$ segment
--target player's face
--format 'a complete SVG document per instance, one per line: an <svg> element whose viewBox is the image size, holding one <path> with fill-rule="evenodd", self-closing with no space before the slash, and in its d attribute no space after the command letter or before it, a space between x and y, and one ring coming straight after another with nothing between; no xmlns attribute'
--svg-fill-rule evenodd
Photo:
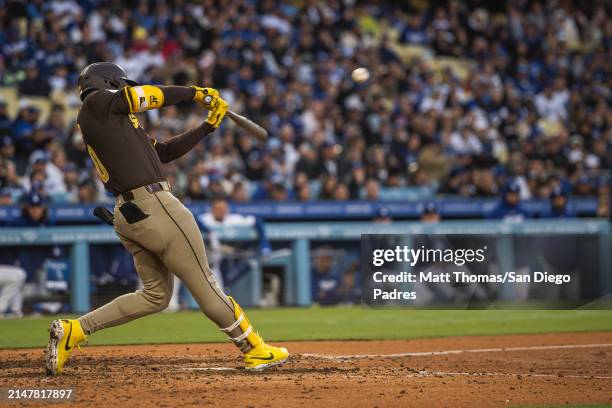
<svg viewBox="0 0 612 408"><path fill-rule="evenodd" d="M509 192L507 193L506 194L506 200L508 204L513 205L517 205L519 202L519 194L515 192Z"/></svg>
<svg viewBox="0 0 612 408"><path fill-rule="evenodd" d="M212 205L211 211L213 215L214 218L218 221L223 221L223 220L227 214L228 214L229 210L227 202L223 201L215 201Z"/></svg>
<svg viewBox="0 0 612 408"><path fill-rule="evenodd" d="M556 196L555 198L554 196L552 203L555 208L562 209L565 207L566 201L565 197L563 196Z"/></svg>
<svg viewBox="0 0 612 408"><path fill-rule="evenodd" d="M326 254L318 254L320 255L314 257L314 261L315 267L318 273L323 274L329 272L331 268L331 266L333 262L332 257Z"/></svg>
<svg viewBox="0 0 612 408"><path fill-rule="evenodd" d="M421 218L422 222L427 223L436 223L440 221L440 215L436 213L426 213L421 216Z"/></svg>
<svg viewBox="0 0 612 408"><path fill-rule="evenodd" d="M27 209L29 216L32 220L37 222L41 220L42 219L44 215L45 207L41 206L28 206Z"/></svg>

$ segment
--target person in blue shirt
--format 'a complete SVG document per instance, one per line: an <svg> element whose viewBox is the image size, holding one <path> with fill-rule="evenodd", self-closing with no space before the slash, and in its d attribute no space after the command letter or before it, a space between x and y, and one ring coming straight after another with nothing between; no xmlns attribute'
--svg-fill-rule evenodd
<svg viewBox="0 0 612 408"><path fill-rule="evenodd" d="M21 246L15 249L14 258L9 264L15 267L21 268L26 274L26 280L31 283L36 283L40 285L37 290L44 291L40 293L46 293L43 283L49 281L49 270L47 267L50 263L56 266L64 261L66 257L65 247L56 245L39 245L35 246ZM37 192L31 192L24 197L20 216L8 222L6 226L13 227L43 227L55 224L55 220L49 211L47 201L44 196ZM41 279L41 271L45 277Z"/></svg>
<svg viewBox="0 0 612 408"><path fill-rule="evenodd" d="M529 214L520 206L520 187L516 182L511 182L505 186L502 192L502 197L499 203L488 216L489 219L520 221L526 218L529 218Z"/></svg>
<svg viewBox="0 0 612 408"><path fill-rule="evenodd" d="M437 204L432 201L426 203L423 208L420 219L422 223L440 223L441 217Z"/></svg>
<svg viewBox="0 0 612 408"><path fill-rule="evenodd" d="M37 192L30 192L25 198L22 208L21 215L8 223L8 226L15 227L36 227L52 225L55 223L53 218L49 212L45 197Z"/></svg>
<svg viewBox="0 0 612 408"><path fill-rule="evenodd" d="M312 264L312 296L314 301L321 305L330 305L337 304L341 299L340 291L343 274L339 263L334 255L334 250L329 245L325 245L313 251Z"/></svg>
<svg viewBox="0 0 612 408"><path fill-rule="evenodd" d="M560 187L555 187L552 191L550 197L550 209L546 214L546 218L573 218L577 216L572 209L568 205L568 200L567 193Z"/></svg>
<svg viewBox="0 0 612 408"><path fill-rule="evenodd" d="M33 150L43 145L47 142L41 144L39 141L35 140L35 133L38 128L37 124L41 112L37 107L30 105L24 105L19 111L17 117L14 121L11 128L11 135L16 148L18 162L17 164L20 171L21 171L24 164L27 164L27 158Z"/></svg>
<svg viewBox="0 0 612 408"><path fill-rule="evenodd" d="M4 100L0 98L0 138L4 137L8 137L11 133L11 128L12 124L8 112L8 103Z"/></svg>

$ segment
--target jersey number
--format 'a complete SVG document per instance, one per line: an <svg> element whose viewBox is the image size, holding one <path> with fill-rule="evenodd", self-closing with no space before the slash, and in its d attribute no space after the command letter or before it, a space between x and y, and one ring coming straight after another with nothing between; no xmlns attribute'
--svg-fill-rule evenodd
<svg viewBox="0 0 612 408"><path fill-rule="evenodd" d="M87 145L87 149L90 156L99 175L101 179L104 183L108 182L110 177L108 172L104 166L99 159L97 155L91 146Z"/></svg>

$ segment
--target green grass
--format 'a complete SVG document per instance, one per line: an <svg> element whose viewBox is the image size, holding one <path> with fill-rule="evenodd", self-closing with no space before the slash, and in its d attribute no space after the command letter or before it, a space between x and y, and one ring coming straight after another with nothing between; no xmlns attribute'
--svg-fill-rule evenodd
<svg viewBox="0 0 612 408"><path fill-rule="evenodd" d="M407 310L392 309L374 310L356 307L313 308L290 308L251 310L249 315L257 330L269 340L400 339L429 337L566 332L612 331L612 310L606 310ZM196 312L182 312L173 314L157 314L137 320L128 324L100 331L91 337L90 345L212 342L226 341L226 337L201 314ZM43 347L47 340L46 329L53 317L0 320L0 348Z"/></svg>

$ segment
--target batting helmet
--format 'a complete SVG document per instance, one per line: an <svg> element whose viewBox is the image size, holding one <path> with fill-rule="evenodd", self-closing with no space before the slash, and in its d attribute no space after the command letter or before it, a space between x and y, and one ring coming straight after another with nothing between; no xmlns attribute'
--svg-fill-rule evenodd
<svg viewBox="0 0 612 408"><path fill-rule="evenodd" d="M96 62L85 67L79 76L78 83L80 95L80 99L83 101L88 93L95 90L110 89L120 89L127 85L139 85L138 82L128 79L125 70L120 66L114 63L108 62Z"/></svg>

